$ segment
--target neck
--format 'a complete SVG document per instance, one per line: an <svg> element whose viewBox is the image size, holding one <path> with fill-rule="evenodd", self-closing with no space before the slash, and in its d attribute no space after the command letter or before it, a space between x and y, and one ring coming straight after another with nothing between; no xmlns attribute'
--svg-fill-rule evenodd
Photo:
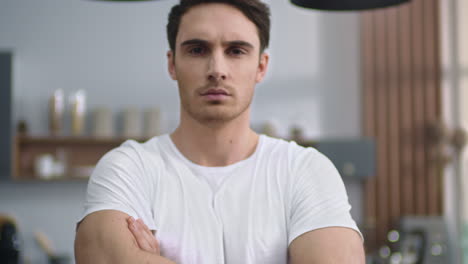
<svg viewBox="0 0 468 264"><path fill-rule="evenodd" d="M238 162L247 158L254 153L258 140L258 135L251 129L249 124L250 118L248 111L237 118L224 124L217 126L202 124L185 114L181 114L181 120L180 124L175 131L171 134L171 138L178 149L186 158L199 165L211 167L226 166Z"/></svg>

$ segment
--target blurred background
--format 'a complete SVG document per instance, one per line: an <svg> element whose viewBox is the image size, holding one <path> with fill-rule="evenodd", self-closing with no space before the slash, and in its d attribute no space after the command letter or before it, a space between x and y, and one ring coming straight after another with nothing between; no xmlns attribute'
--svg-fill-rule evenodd
<svg viewBox="0 0 468 264"><path fill-rule="evenodd" d="M368 263L468 263L468 199L464 196L468 171L468 156L464 147L468 125L468 18L468 3L464 0L415 0L392 7L357 11L326 11L302 8L285 1L271 1L272 23L270 49L271 64L266 79L257 87L252 107L252 126L256 131L315 147L330 157L340 172L346 185L354 217L365 237ZM179 111L177 85L167 74L165 53L168 49L165 30L169 10L177 1L114 2L83 0L0 0L0 230L3 235L0 252L17 252L21 263L73 263L73 245L76 222L81 212L88 178L97 160L106 152L130 138L143 141L153 136L171 132L178 125ZM7 233L12 241L4 241Z"/></svg>

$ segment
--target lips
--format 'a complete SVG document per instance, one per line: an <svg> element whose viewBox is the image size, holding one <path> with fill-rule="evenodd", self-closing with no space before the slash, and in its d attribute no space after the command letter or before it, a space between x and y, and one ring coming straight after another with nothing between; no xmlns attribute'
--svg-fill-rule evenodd
<svg viewBox="0 0 468 264"><path fill-rule="evenodd" d="M209 89L201 93L202 98L209 101L218 101L218 102L226 99L230 97L228 96L232 96L224 89L220 88L211 88L213 89Z"/></svg>
<svg viewBox="0 0 468 264"><path fill-rule="evenodd" d="M229 95L229 94L226 90L222 89L210 89L206 91L205 91L201 94L202 96L209 95Z"/></svg>

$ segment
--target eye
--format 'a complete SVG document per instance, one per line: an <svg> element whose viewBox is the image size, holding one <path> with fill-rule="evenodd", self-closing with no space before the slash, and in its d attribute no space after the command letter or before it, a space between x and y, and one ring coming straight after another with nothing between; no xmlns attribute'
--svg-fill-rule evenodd
<svg viewBox="0 0 468 264"><path fill-rule="evenodd" d="M206 49L205 48L200 46L195 46L197 47L193 47L189 49L189 52L190 54L198 56L199 55L203 55L206 51Z"/></svg>
<svg viewBox="0 0 468 264"><path fill-rule="evenodd" d="M235 56L239 56L245 54L246 54L245 50L242 49L237 47L235 47L230 49L229 48L228 53Z"/></svg>

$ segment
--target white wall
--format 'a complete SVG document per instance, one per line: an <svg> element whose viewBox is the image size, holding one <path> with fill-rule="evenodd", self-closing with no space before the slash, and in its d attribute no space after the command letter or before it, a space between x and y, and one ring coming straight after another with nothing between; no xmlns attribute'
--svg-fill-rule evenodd
<svg viewBox="0 0 468 264"><path fill-rule="evenodd" d="M162 109L165 132L172 130L178 122L178 100L176 84L168 78L165 65L165 53L167 49L165 30L168 9L177 2L168 0L137 3L113 3L88 0L0 0L0 49L10 49L14 51L14 88L15 120L25 118L32 133L42 134L47 132L47 100L54 89L61 88L68 94L77 89L87 90L89 110L101 104L107 106L117 113L124 107L133 105L142 108L158 106ZM253 126L257 127L266 120L273 122L281 136L287 136L289 126L296 124L302 126L309 137L357 137L361 135L359 24L357 13L330 13L304 10L293 6L287 1L269 1L272 10L271 63L266 80L258 86L253 105ZM49 234L59 251L72 253L73 233L70 229L84 195L85 185L81 183L57 184L0 184L0 211L13 212L21 218L25 235L40 227ZM361 190L359 184L348 183L348 189L355 217L360 221L361 211ZM34 258L39 258L34 244L29 243L26 252ZM49 205L53 206L58 211L48 216Z"/></svg>

